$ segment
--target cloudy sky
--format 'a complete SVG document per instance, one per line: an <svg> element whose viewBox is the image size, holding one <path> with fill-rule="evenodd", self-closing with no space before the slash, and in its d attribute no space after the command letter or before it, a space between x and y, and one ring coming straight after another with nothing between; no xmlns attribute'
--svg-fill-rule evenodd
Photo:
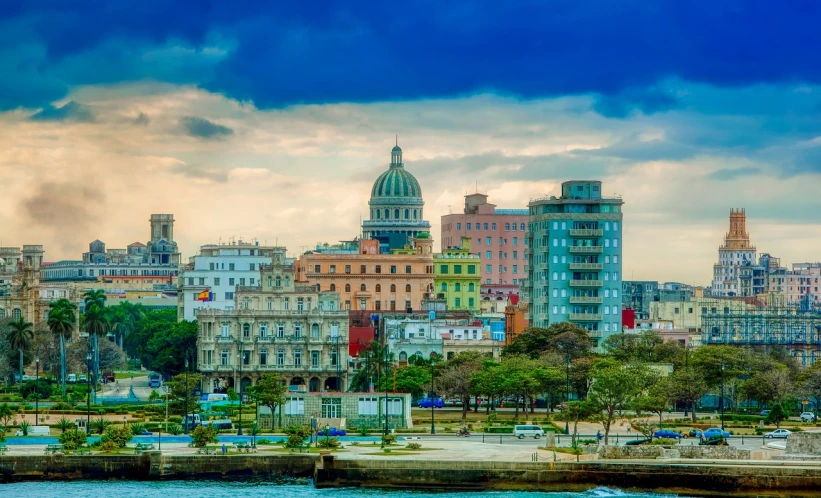
<svg viewBox="0 0 821 498"><path fill-rule="evenodd" d="M175 213L177 240L187 258L202 244L238 237L285 245L295 254L318 242L345 239L357 235L373 181L386 166L397 133L407 168L420 180L434 237L439 239L440 215L461 209L464 194L477 188L502 207L525 207L530 198L557 193L560 182L570 179L602 179L605 192L623 196L625 203L624 277L707 284L731 208L745 207L754 244L788 262L821 259L821 55L820 3L808 1L681 1L359 2L84 1L0 2L0 237L4 246L44 243L49 261L77 257L95 237L115 248L147 239L149 213Z"/></svg>

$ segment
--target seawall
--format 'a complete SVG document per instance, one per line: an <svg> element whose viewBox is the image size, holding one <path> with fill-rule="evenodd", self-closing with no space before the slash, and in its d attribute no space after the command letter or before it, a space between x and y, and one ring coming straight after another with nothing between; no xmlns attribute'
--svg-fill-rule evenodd
<svg viewBox="0 0 821 498"><path fill-rule="evenodd" d="M375 460L341 460L324 457L314 472L314 484L320 488L352 486L412 489L581 491L601 486L699 496L713 496L800 497L817 496L821 485L821 467L795 466L735 465L731 462L666 463L627 461L595 461L578 463L550 462L527 463L509 462L402 460L393 459Z"/></svg>
<svg viewBox="0 0 821 498"><path fill-rule="evenodd" d="M0 482L9 482L33 480L64 480L109 479L140 480L163 479L270 477L278 476L311 477L317 457L309 455L265 455L233 456L229 457L184 455L164 456L157 452L147 452L141 455L102 455L84 456L62 455L26 456L0 456Z"/></svg>

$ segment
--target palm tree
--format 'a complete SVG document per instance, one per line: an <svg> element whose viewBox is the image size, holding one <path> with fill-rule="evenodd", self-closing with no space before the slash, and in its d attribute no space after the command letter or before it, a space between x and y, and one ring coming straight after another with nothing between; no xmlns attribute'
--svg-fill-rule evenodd
<svg viewBox="0 0 821 498"><path fill-rule="evenodd" d="M25 321L22 317L9 323L9 329L7 333L7 339L11 350L17 349L20 355L19 366L21 385L23 374L23 361L24 351L30 348L33 338L32 323Z"/></svg>
<svg viewBox="0 0 821 498"><path fill-rule="evenodd" d="M51 303L47 321L50 331L59 337L60 345L61 379L62 395L66 396L66 358L65 339L70 336L75 324L75 313L77 306L67 299L63 298Z"/></svg>
<svg viewBox="0 0 821 498"><path fill-rule="evenodd" d="M361 353L361 361L365 362L364 367L357 372L351 381L351 390L355 391L364 392L368 391L372 382L376 383L379 378L385 373L385 367L386 353L389 365L393 363L393 353L387 353L387 348L376 341L372 341Z"/></svg>
<svg viewBox="0 0 821 498"><path fill-rule="evenodd" d="M109 327L109 312L105 305L106 297L103 289L86 291L83 295L84 303L83 323L87 332L93 337L94 359L94 384L96 390L96 385L99 378L99 336L106 334Z"/></svg>
<svg viewBox="0 0 821 498"><path fill-rule="evenodd" d="M141 304L135 304L127 302L121 302L113 311L111 317L111 329L115 334L119 335L119 347L124 350L124 336L133 331L137 321L144 317L145 311Z"/></svg>

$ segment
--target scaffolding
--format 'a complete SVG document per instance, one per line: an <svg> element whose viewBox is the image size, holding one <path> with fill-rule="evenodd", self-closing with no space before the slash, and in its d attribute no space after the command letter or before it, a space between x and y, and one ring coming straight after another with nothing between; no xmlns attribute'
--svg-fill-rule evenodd
<svg viewBox="0 0 821 498"><path fill-rule="evenodd" d="M815 363L816 359L821 359L821 309L814 307L810 308L799 304L763 305L754 298L744 300L744 306L732 305L727 299L718 299L702 302L701 325L702 343L706 345L727 345L745 347L763 347L782 346L803 366L809 366Z"/></svg>

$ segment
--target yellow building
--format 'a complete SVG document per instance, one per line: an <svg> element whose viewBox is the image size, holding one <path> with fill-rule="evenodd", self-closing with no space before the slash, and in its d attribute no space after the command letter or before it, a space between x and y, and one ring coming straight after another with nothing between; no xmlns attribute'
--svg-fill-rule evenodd
<svg viewBox="0 0 821 498"><path fill-rule="evenodd" d="M481 279L480 268L481 262L478 255L470 253L470 238L462 237L460 247L451 247L443 249L442 253L434 256L434 287L437 297L446 299L448 310L459 310L478 311L480 307L480 291Z"/></svg>

